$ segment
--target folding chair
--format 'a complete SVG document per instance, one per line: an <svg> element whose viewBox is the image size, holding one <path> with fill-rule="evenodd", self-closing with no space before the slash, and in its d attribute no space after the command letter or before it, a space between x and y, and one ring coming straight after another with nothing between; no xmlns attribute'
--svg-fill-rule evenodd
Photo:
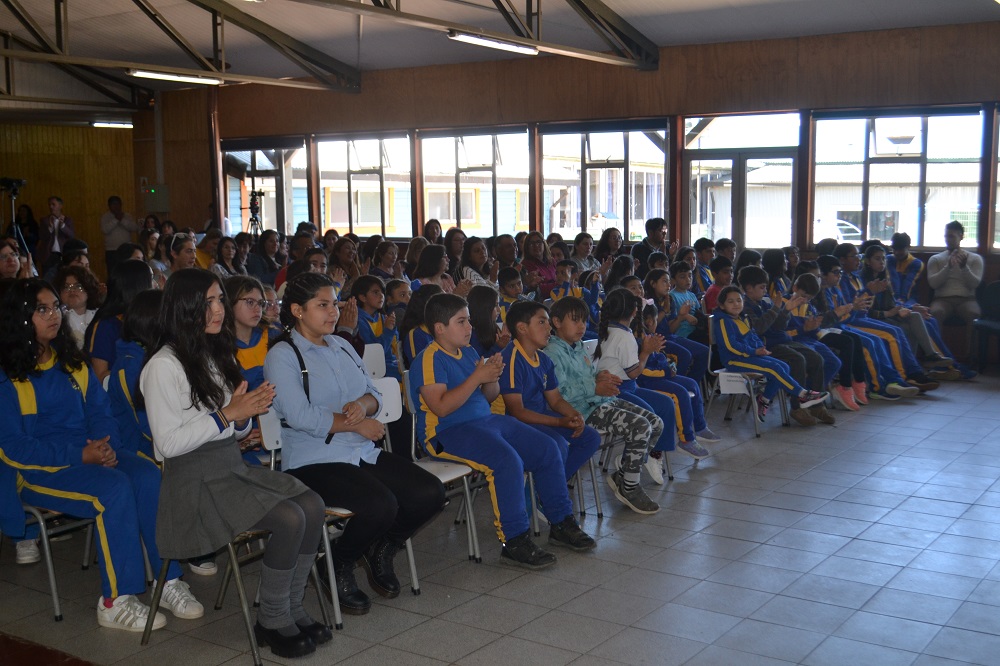
<svg viewBox="0 0 1000 666"><path fill-rule="evenodd" d="M711 407L714 400L716 388L721 396L726 395L730 396L724 420L731 421L737 398L744 396L748 399L747 411L755 409L755 402L758 391L762 388L766 380L763 374L751 371L741 372L734 371L723 368L711 371L715 378L714 386L710 388L710 395L706 409L706 413ZM782 416L782 422L785 427L789 425L787 398L784 392L779 392L777 397ZM709 350L716 345L714 330L714 320L717 315L709 315ZM752 417L756 438L760 438L760 424L755 413Z"/></svg>
<svg viewBox="0 0 1000 666"><path fill-rule="evenodd" d="M85 519L71 518L61 513L55 512L39 507L26 504L22 504L23 510L27 515L26 526L38 525L43 559L46 566L53 606L54 620L59 623L63 618L55 575L50 543L50 538L82 529L86 529L86 534L82 564L83 571L89 569L93 541L94 519ZM49 522L57 518L62 518L64 522L57 526L50 526Z"/></svg>
<svg viewBox="0 0 1000 666"><path fill-rule="evenodd" d="M406 407L413 420L413 434L411 438L411 456L416 463L435 476L447 487L460 479L462 483L463 506L455 520L456 526L462 519L462 514L464 509L467 535L469 546L469 560L481 563L482 561L473 510L470 478L475 471L468 465L425 457L418 460L416 456L416 413L417 407L413 404L410 389L409 371L404 371L403 376L403 395ZM453 489L447 492L447 497L452 497L458 494L459 490Z"/></svg>
<svg viewBox="0 0 1000 666"><path fill-rule="evenodd" d="M362 359L366 368L371 376L376 379L384 378L386 375L386 366L385 353L383 347L379 344L365 344L364 353Z"/></svg>
<svg viewBox="0 0 1000 666"><path fill-rule="evenodd" d="M256 639L247 596L241 573L241 566L255 561L263 557L264 549L252 550L252 544L256 542L262 544L269 535L267 531L251 530L236 535L225 545L229 557L227 567L216 603L216 610L220 609L228 588L230 577L235 581L244 622L255 666L261 666L262 662L259 648ZM151 602L150 611L140 644L147 646L158 610L170 560L163 559ZM314 563L312 573L318 594L323 622L330 627L329 613L322 592L317 570ZM241 557L237 551L240 547L246 547L248 552ZM162 457L156 452L157 460L162 462ZM265 439L265 442L274 440Z"/></svg>

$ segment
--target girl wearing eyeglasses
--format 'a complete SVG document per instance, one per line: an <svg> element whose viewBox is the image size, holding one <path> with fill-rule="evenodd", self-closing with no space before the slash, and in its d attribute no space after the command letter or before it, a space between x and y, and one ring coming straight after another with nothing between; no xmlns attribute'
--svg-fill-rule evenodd
<svg viewBox="0 0 1000 666"><path fill-rule="evenodd" d="M0 531L20 539L17 546L18 562L38 561L37 541L25 527L21 502L95 520L103 592L96 609L99 626L130 631L142 631L150 609L136 597L146 591L142 541L154 569L161 566L156 537L160 474L154 464L121 447L118 428L111 413L108 397L72 340L57 296L50 286L40 279L21 280L10 288L0 304L0 393L0 458ZM172 565L163 591L164 607L180 618L193 619L203 616L203 608L179 579L180 567ZM167 624L164 616L158 613L153 626L155 630Z"/></svg>
<svg viewBox="0 0 1000 666"><path fill-rule="evenodd" d="M100 303L99 285L94 275L90 271L78 266L69 266L59 269L53 282L53 286L66 307L65 318L70 328L74 342L82 351L84 344L85 332L95 315Z"/></svg>
<svg viewBox="0 0 1000 666"><path fill-rule="evenodd" d="M255 634L259 644L268 645L277 656L298 657L314 652L316 644L331 640L333 632L310 617L302 604L308 574L314 564L324 522L324 506L320 497L289 475L244 464L236 441L249 435L252 417L268 410L275 392L267 381L250 391L237 364L233 314L218 276L204 270L181 270L172 275L165 286L159 320L159 336L139 379L156 453L164 459L157 541L163 556L183 560L219 550L238 534L251 528L271 531L260 570L259 606Z"/></svg>
<svg viewBox="0 0 1000 666"><path fill-rule="evenodd" d="M0 278L27 278L32 277L31 255L22 257L18 249L17 243L12 239L7 239L0 244Z"/></svg>

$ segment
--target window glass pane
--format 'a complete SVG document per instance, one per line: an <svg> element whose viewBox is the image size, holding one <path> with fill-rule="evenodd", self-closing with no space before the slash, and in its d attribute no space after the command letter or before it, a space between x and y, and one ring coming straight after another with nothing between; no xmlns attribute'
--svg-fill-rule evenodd
<svg viewBox="0 0 1000 666"><path fill-rule="evenodd" d="M620 132L613 132L609 133L588 133L587 154L589 162L607 162L622 161L624 158L624 135Z"/></svg>
<svg viewBox="0 0 1000 666"><path fill-rule="evenodd" d="M922 121L921 117L886 117L884 118L875 118L872 124L872 139L870 145L870 156L875 157L885 157L909 155L919 155L923 152Z"/></svg>
<svg viewBox="0 0 1000 666"><path fill-rule="evenodd" d="M423 139L422 144L425 209L425 219L435 218L439 220L444 231L457 225L455 202L455 138L450 137Z"/></svg>
<svg viewBox="0 0 1000 666"><path fill-rule="evenodd" d="M468 167L481 166L492 168L493 160L493 135L487 135L485 136L466 136L460 138L459 147L459 167L464 168Z"/></svg>
<svg viewBox="0 0 1000 666"><path fill-rule="evenodd" d="M581 167L581 134L551 134L542 136L543 222L542 226L544 235L554 232L561 233L564 238L574 237L581 232L581 196L580 189Z"/></svg>
<svg viewBox="0 0 1000 666"><path fill-rule="evenodd" d="M826 238L834 238L841 242L855 242L861 240L864 225L861 219L863 179L864 168L862 164L817 164L815 170L815 183L814 216L812 235L814 243Z"/></svg>
<svg viewBox="0 0 1000 666"><path fill-rule="evenodd" d="M698 117L685 118L685 144L688 149L734 148L754 147L795 146L799 145L799 135L800 115L796 113L782 114L748 115L698 118Z"/></svg>
<svg viewBox="0 0 1000 666"><path fill-rule="evenodd" d="M309 219L304 148L289 149L232 151L223 153L223 166L227 184L228 224L224 224L223 233L234 235L242 230L251 230L250 193L255 190L258 194L259 211L257 217L261 229L294 230L296 222Z"/></svg>
<svg viewBox="0 0 1000 666"><path fill-rule="evenodd" d="M526 131L521 133L498 135L496 138L498 150L497 179L498 184L496 217L497 233L514 233L528 230L529 214L528 197L529 167L528 136ZM488 206L493 206L488 191L480 195L480 198L486 197ZM489 233L483 232L487 236L494 236L491 225Z"/></svg>
<svg viewBox="0 0 1000 666"><path fill-rule="evenodd" d="M467 237L476 236L485 238L493 235L493 215L492 174L486 170L475 172L462 172L460 176L462 196L461 200L461 214L462 222L461 226Z"/></svg>
<svg viewBox="0 0 1000 666"><path fill-rule="evenodd" d="M792 223L792 195L793 161L790 157L785 159L748 159L746 163L746 195L745 242L747 247L756 248L773 248L791 245Z"/></svg>
<svg viewBox="0 0 1000 666"><path fill-rule="evenodd" d="M865 136L867 121L863 119L833 119L816 121L816 163L862 163L865 158Z"/></svg>
<svg viewBox="0 0 1000 666"><path fill-rule="evenodd" d="M641 240L645 235L645 220L654 217L668 217L665 205L665 184L666 180L665 159L667 148L665 131L656 132L629 132L629 168L631 180L629 228L629 241Z"/></svg>
<svg viewBox="0 0 1000 666"><path fill-rule="evenodd" d="M413 227L411 191L410 144L409 136L383 140L385 162L385 194L387 201L386 237L408 238L412 235Z"/></svg>
<svg viewBox="0 0 1000 666"><path fill-rule="evenodd" d="M732 160L694 160L690 163L689 206L690 240L706 237L714 240L725 237L732 237L732 190L733 164Z"/></svg>
<svg viewBox="0 0 1000 666"><path fill-rule="evenodd" d="M349 231L349 216L347 194L347 141L322 141L317 144L322 209L321 231L331 228L335 228L342 233Z"/></svg>
<svg viewBox="0 0 1000 666"><path fill-rule="evenodd" d="M382 216L378 175L368 174L352 174L351 179L353 194L353 215L354 219L353 232L363 239L375 234L382 235L382 229L381 224Z"/></svg>
<svg viewBox="0 0 1000 666"><path fill-rule="evenodd" d="M380 165L380 147L378 139L371 139L369 140L353 140L349 142L350 151L349 149L350 166L351 170L355 170L378 169Z"/></svg>
<svg viewBox="0 0 1000 666"><path fill-rule="evenodd" d="M624 169L616 168L592 168L587 170L588 190L588 202L587 231L596 238L607 228L616 228L624 234L623 185Z"/></svg>
<svg viewBox="0 0 1000 666"><path fill-rule="evenodd" d="M870 168L869 208L868 218L867 238L872 239L890 240L893 233L906 231L913 239L918 237L918 223L920 166L916 164L872 164Z"/></svg>
<svg viewBox="0 0 1000 666"><path fill-rule="evenodd" d="M962 222L966 229L962 247L975 247L977 242L980 166L978 162L930 163L927 168L927 195L925 207L925 225L922 245L933 247L944 247L944 227L951 220Z"/></svg>
<svg viewBox="0 0 1000 666"><path fill-rule="evenodd" d="M927 156L929 160L961 158L980 158L982 151L983 117L981 113L976 115L948 116L929 116L928 123Z"/></svg>

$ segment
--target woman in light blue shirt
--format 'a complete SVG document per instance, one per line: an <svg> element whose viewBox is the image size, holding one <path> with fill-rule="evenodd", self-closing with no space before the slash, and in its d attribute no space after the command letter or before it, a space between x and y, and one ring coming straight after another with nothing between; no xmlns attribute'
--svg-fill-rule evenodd
<svg viewBox="0 0 1000 666"><path fill-rule="evenodd" d="M348 614L366 614L372 601L358 588L352 570L360 558L373 589L382 596L394 599L401 590L393 568L393 557L419 528L435 517L445 504L444 489L438 479L407 459L380 451L373 443L384 435L384 426L372 417L381 410L381 398L353 347L333 334L340 315L332 281L325 274L307 273L294 277L286 286L280 317L286 332L276 339L264 363L265 378L275 386L276 395L273 406L283 424L283 469L320 494L327 506L344 507L355 514L347 523L343 536L334 544L332 556L341 608Z"/></svg>

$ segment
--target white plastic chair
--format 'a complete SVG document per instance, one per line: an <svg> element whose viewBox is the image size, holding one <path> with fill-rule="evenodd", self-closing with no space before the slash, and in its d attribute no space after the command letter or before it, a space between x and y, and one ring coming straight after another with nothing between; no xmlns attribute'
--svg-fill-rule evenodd
<svg viewBox="0 0 1000 666"><path fill-rule="evenodd" d="M478 563L482 562L472 505L472 497L469 479L473 473L473 469L465 464L444 461L430 457L416 460L416 413L418 408L413 404L410 387L410 376L408 370L403 375L403 395L406 407L410 413L413 420L413 434L411 438L411 456L416 463L435 476L445 485L461 480L467 536L469 544L469 559ZM459 494L456 489L448 492L449 497ZM456 518L456 525L461 520L460 516Z"/></svg>
<svg viewBox="0 0 1000 666"><path fill-rule="evenodd" d="M386 376L386 362L384 349L380 344L365 344L364 353L362 358L369 374L376 379L382 378Z"/></svg>
<svg viewBox="0 0 1000 666"><path fill-rule="evenodd" d="M583 343L585 349L590 359L593 360L596 349L598 345L598 340L594 339L589 340L584 340Z"/></svg>

